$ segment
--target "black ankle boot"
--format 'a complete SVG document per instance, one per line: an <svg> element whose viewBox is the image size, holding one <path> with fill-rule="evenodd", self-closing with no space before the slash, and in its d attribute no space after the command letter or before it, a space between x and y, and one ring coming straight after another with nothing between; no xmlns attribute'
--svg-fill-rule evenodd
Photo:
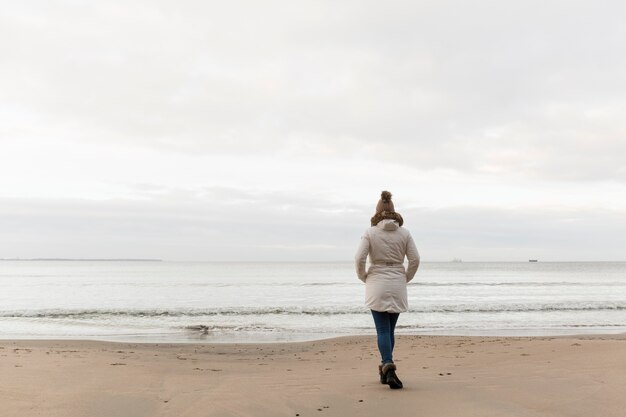
<svg viewBox="0 0 626 417"><path fill-rule="evenodd" d="M396 368L395 364L391 363L387 363L382 366L381 371L385 379L385 383L388 384L391 389L400 389L404 387L402 383L396 374Z"/></svg>
<svg viewBox="0 0 626 417"><path fill-rule="evenodd" d="M386 384L386 378L382 371L382 369L383 365L378 365L379 373L380 380L381 384Z"/></svg>

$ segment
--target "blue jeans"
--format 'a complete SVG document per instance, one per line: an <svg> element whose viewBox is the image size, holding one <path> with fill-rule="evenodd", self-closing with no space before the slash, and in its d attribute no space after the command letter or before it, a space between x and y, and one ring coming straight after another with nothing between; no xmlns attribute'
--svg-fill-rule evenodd
<svg viewBox="0 0 626 417"><path fill-rule="evenodd" d="M394 333L396 324L399 317L399 313L378 312L378 311L371 310L375 324L377 335L377 341L378 347L381 357L382 363L393 363L393 351L395 342Z"/></svg>

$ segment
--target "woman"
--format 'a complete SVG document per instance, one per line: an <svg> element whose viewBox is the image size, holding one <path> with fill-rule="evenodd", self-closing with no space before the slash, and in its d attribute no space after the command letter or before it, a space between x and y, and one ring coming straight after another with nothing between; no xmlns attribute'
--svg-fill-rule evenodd
<svg viewBox="0 0 626 417"><path fill-rule="evenodd" d="M407 284L414 276L418 268L420 260L419 254L409 231L402 227L403 223L402 216L395 211L390 192L383 191L374 216L371 220L372 227L366 230L355 257L355 261L358 278L366 283L365 306L371 310L376 328L378 348L381 356L381 363L379 367L380 381L394 389L402 388L402 383L396 373L396 367L393 361L394 331L400 313L408 310ZM365 270L368 254L370 259L369 269ZM405 256L408 260L408 266L405 271L404 262Z"/></svg>

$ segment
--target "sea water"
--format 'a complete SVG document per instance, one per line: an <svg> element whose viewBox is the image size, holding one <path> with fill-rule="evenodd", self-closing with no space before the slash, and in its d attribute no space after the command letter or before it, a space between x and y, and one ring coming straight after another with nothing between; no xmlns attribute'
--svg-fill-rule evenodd
<svg viewBox="0 0 626 417"><path fill-rule="evenodd" d="M163 342L243 342L303 340L346 335L375 334L370 312L363 307L364 284L357 279L352 262L336 263L212 263L121 261L0 261L0 338L61 338ZM626 263L496 263L460 262L440 263L424 262L408 288L410 310L400 316L397 333L461 335L548 335L602 333L621 333L626 331Z"/></svg>

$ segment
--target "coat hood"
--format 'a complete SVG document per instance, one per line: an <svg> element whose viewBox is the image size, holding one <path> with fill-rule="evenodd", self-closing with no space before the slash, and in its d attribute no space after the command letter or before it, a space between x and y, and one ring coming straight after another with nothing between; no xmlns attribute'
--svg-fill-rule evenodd
<svg viewBox="0 0 626 417"><path fill-rule="evenodd" d="M384 219L379 222L376 226L377 227L387 231L392 231L396 230L400 227L397 221L393 219Z"/></svg>

